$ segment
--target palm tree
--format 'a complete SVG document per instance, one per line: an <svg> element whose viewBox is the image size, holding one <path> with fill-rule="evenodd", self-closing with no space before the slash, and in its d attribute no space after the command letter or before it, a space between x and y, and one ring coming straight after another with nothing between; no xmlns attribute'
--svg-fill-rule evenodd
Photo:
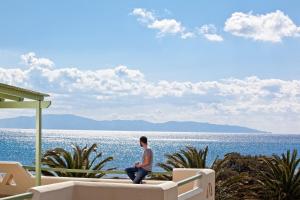
<svg viewBox="0 0 300 200"><path fill-rule="evenodd" d="M102 152L97 152L97 144L94 144L89 147L87 145L82 148L77 145L72 145L73 152L70 152L62 148L57 148L48 150L42 157L42 165L52 168L77 169L92 170L101 170L104 168L105 164L113 160L113 157L108 157L102 160L99 159L102 157ZM91 173L84 173L62 172L56 172L53 171L49 172L43 172L43 174L48 175L57 176L70 177L74 177L99 178L105 175L105 173L97 173L99 174ZM92 153L95 153L94 157L92 158ZM112 170L112 168L111 168L107 170Z"/></svg>
<svg viewBox="0 0 300 200"><path fill-rule="evenodd" d="M293 150L292 154L289 149L286 154L282 154L281 157L277 155L274 155L270 158L262 158L261 160L268 168L268 170L260 171L258 177L259 181L259 185L261 190L260 196L264 199L292 200L300 199L300 172L299 168L300 159L297 155L297 150Z"/></svg>
<svg viewBox="0 0 300 200"><path fill-rule="evenodd" d="M187 147L178 151L174 153L165 155L166 159L165 163L159 163L156 165L165 170L169 174L164 174L154 175L150 178L156 179L167 180L171 180L172 178L171 171L172 173L173 168L210 168L215 170L216 174L216 199L221 200L239 200L241 195L239 189L244 181L241 180L246 180L246 174L232 174L232 176L224 178L224 173L226 174L228 172L224 172L224 167L227 163L229 161L226 156L223 160L217 160L217 157L211 166L207 166L207 160L208 148L207 146L203 149L198 149L194 147Z"/></svg>
<svg viewBox="0 0 300 200"><path fill-rule="evenodd" d="M250 169L242 169L244 164L249 164L246 162L248 158L243 159L244 157L239 154L235 153L230 153L225 155L223 159L215 160L211 168L215 171L215 196L217 200L231 200L250 199L252 200L257 199L255 193L250 189L252 184L252 178L247 171ZM232 170L232 168L234 166L239 169Z"/></svg>
<svg viewBox="0 0 300 200"><path fill-rule="evenodd" d="M173 168L205 168L206 166L206 161L208 150L208 146L203 149L198 150L194 147L187 146L185 149L182 149L177 152L170 154L165 154L166 159L167 159L165 163L158 163L157 166L158 166L165 170L168 173L162 174L154 175L150 178L156 179L165 180L171 180L172 178L171 171L172 173Z"/></svg>

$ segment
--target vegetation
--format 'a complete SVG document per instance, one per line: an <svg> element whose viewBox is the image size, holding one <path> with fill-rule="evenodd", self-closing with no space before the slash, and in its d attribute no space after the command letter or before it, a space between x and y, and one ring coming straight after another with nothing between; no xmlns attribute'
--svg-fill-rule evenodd
<svg viewBox="0 0 300 200"><path fill-rule="evenodd" d="M171 174L173 168L206 168L206 160L208 151L208 147L198 150L196 148L192 147L186 147L186 148L172 154L166 154L165 156L168 160L164 163L160 163L156 164L163 169L170 174ZM171 180L172 179L172 175L162 174L154 174L156 175L152 175L151 179L167 180Z"/></svg>
<svg viewBox="0 0 300 200"><path fill-rule="evenodd" d="M254 200L267 199L290 200L300 199L300 173L299 166L300 160L297 155L297 151L295 149L292 153L288 151L280 157L274 154L272 157L260 156L244 156L237 153L230 153L225 155L223 159L216 159L211 166L207 166L206 161L208 151L208 147L198 150L193 147L186 147L186 148L172 154L165 154L166 162L157 164L163 169L168 172L171 172L173 168L211 168L215 170L216 174L216 200L234 200L249 199ZM162 176L151 177L154 178L171 180L171 176L162 175Z"/></svg>
<svg viewBox="0 0 300 200"><path fill-rule="evenodd" d="M62 148L57 148L49 150L42 156L42 165L52 168L76 169L93 170L103 170L107 163L113 160L113 157L109 157L102 159L102 152L97 152L97 145L93 143L90 147L86 146L82 148L77 145L72 145L73 152L70 152ZM82 173L60 172L43 172L44 175L56 176L71 177L99 178L105 175L104 173L97 173L99 174L91 173ZM112 170L111 168L107 170Z"/></svg>
<svg viewBox="0 0 300 200"><path fill-rule="evenodd" d="M300 160L297 155L297 150L292 151L294 152L287 151L287 153L280 156L274 155L270 158L262 158L262 163L266 166L266 170L262 171L259 171L258 175L258 179L259 187L261 190L260 197L266 199L293 200L300 199L300 173L299 166Z"/></svg>
<svg viewBox="0 0 300 200"><path fill-rule="evenodd" d="M231 153L227 154L221 159L216 159L210 166L207 164L208 148L198 149L194 147L187 147L177 152L165 155L166 160L162 163L158 163L157 166L170 173L160 174L153 174L151 179L169 180L173 179L171 173L174 168L210 168L216 171L216 200L267 200L271 199L286 200L295 200L300 199L300 159L296 150L288 151L280 156L274 155L270 157L264 156L247 156L236 153ZM97 145L93 144L91 147L86 146L81 148L77 145L72 145L73 152L60 148L56 148L48 151L43 155L42 164L51 168L79 169L96 170L102 170L108 162L113 161L112 156L102 159L102 153L97 151ZM102 177L104 173L95 174L91 173L48 172L42 172L46 175L76 177Z"/></svg>

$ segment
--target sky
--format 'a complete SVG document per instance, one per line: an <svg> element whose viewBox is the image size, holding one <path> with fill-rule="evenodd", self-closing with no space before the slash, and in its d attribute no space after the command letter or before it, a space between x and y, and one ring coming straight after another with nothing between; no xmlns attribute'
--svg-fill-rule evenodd
<svg viewBox="0 0 300 200"><path fill-rule="evenodd" d="M141 119L154 122L177 121L194 121L245 126L275 133L300 133L300 26L299 1L260 0L244 1L233 0L173 1L31 1L3 0L0 5L0 82L11 84L51 94L52 106L44 113L75 114L100 120L123 119ZM2 111L1 118L20 115L20 112ZM22 111L21 115L33 115L28 111Z"/></svg>

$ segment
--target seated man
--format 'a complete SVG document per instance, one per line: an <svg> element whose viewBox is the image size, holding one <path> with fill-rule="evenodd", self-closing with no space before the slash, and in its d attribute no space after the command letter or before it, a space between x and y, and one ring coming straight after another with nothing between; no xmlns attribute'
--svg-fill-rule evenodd
<svg viewBox="0 0 300 200"><path fill-rule="evenodd" d="M134 167L126 168L125 170L130 179L132 180L134 184L141 184L142 182L142 181L149 172L151 172L152 168L153 158L153 154L152 150L148 147L147 137L143 136L140 139L140 145L144 150L143 156L142 159L142 163L135 163L135 165Z"/></svg>

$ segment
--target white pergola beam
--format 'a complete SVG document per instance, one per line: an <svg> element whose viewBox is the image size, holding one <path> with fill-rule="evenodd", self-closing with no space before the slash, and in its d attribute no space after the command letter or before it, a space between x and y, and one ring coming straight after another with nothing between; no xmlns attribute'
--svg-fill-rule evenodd
<svg viewBox="0 0 300 200"><path fill-rule="evenodd" d="M5 102L0 102L0 108L9 109L35 109L39 103L40 102L41 106L41 108L47 108L51 105L51 101L28 101L19 102L3 101Z"/></svg>
<svg viewBox="0 0 300 200"><path fill-rule="evenodd" d="M25 98L33 100L42 101L44 100L44 97L50 96L47 94L40 93L25 89L16 87L9 85L5 85L7 84L0 83L0 93L2 94L14 96L22 98Z"/></svg>
<svg viewBox="0 0 300 200"><path fill-rule="evenodd" d="M15 101L22 101L25 99L23 98L11 95L0 93L0 99L7 99Z"/></svg>
<svg viewBox="0 0 300 200"><path fill-rule="evenodd" d="M35 176L36 180L36 186L41 185L41 173L42 139L42 109L47 108L51 105L51 101L44 101L44 97L48 97L49 95L13 86L1 83L0 84L0 109L36 109L36 140L35 149L36 147L35 156L35 166L36 172ZM29 99L25 102L24 99Z"/></svg>
<svg viewBox="0 0 300 200"><path fill-rule="evenodd" d="M36 144L35 148L36 148L35 160L36 164L35 166L36 178L36 185L39 186L41 185L41 166L42 148L42 102L40 101L38 101L36 105L36 141L35 145Z"/></svg>

